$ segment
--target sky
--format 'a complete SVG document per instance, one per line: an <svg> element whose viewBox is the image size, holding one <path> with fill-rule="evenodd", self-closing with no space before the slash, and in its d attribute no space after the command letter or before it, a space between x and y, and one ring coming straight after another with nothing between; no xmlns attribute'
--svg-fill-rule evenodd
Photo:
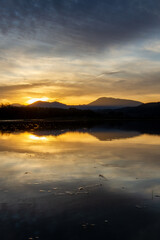
<svg viewBox="0 0 160 240"><path fill-rule="evenodd" d="M99 97L110 97L131 99L145 102L160 101L160 0L44 0L0 0L0 103L15 103L26 104L37 99L52 101L59 101L68 104L81 104L88 103Z"/></svg>

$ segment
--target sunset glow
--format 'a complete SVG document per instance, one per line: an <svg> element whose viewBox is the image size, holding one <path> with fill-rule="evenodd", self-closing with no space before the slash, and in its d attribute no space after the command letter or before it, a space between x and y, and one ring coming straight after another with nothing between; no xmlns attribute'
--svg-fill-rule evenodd
<svg viewBox="0 0 160 240"><path fill-rule="evenodd" d="M23 1L18 2L14 0L10 1L7 0L3 2L3 13L0 17L0 51L1 55L0 62L0 103L10 103L31 104L38 100L46 101L47 99L56 100L66 104L86 104L100 97L126 98L146 102L159 101L160 97L160 83L159 79L160 59L160 42L159 38L160 32L159 28L160 24L159 13L160 10L158 1L138 1L100 1L96 0L92 1L82 1L77 0L65 1L44 1Z"/></svg>
<svg viewBox="0 0 160 240"><path fill-rule="evenodd" d="M33 104L34 102L41 101L48 101L50 99L46 97L42 97L44 98L32 98L27 101L27 104Z"/></svg>
<svg viewBox="0 0 160 240"><path fill-rule="evenodd" d="M31 140L38 141L47 141L47 137L41 136L43 137L39 137L34 135L29 135L29 137Z"/></svg>
<svg viewBox="0 0 160 240"><path fill-rule="evenodd" d="M158 240L160 235L160 160L160 28L160 0L0 0L0 180L0 240L42 239L47 240L55 239L62 240L95 240L99 239L126 240Z"/></svg>

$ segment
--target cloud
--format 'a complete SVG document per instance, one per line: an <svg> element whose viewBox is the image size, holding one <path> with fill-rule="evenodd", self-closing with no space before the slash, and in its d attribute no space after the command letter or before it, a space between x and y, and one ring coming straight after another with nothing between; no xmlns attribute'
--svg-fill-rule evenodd
<svg viewBox="0 0 160 240"><path fill-rule="evenodd" d="M51 86L51 82L47 80L44 80L42 81L30 83L17 84L11 85L1 85L0 88L0 92L1 98L3 95L6 96L13 94L16 95L14 94L19 94L19 91L23 91L27 89L35 89L40 88L45 86L46 87Z"/></svg>
<svg viewBox="0 0 160 240"><path fill-rule="evenodd" d="M46 95L53 99L58 98L74 99L77 101L84 97L88 99L90 95L93 98L103 96L128 97L132 97L138 100L144 95L145 96L152 94L158 96L160 88L159 79L160 57L158 56L159 50L160 2L157 0L134 0L130 1L126 0L61 0L30 0L26 1L22 0L0 0L1 5L0 24L0 87L1 99L8 99L21 102L24 97L40 97Z"/></svg>
<svg viewBox="0 0 160 240"><path fill-rule="evenodd" d="M150 41L149 43L145 45L144 49L148 51L154 52L159 54L160 52L160 41L158 40L153 40L155 41Z"/></svg>
<svg viewBox="0 0 160 240"><path fill-rule="evenodd" d="M159 17L160 11L160 4L158 0L135 0L131 1L125 0L114 0L110 1L100 0L72 0L68 1L64 0L27 0L6 0L1 2L1 7L2 13L0 17L0 29L3 34L7 34L10 32L17 32L19 38L35 39L52 45L57 54L75 54L83 52L83 55L86 51L92 54L101 51L105 48L114 44L118 44L149 36L150 32L159 27L160 21Z"/></svg>
<svg viewBox="0 0 160 240"><path fill-rule="evenodd" d="M24 97L38 97L47 96L53 100L58 99L69 100L73 99L77 104L81 104L81 99L87 99L82 102L89 102L89 95L93 100L97 97L104 96L121 97L132 98L138 100L142 97L147 99L150 94L158 96L160 91L160 84L159 73L160 63L158 62L146 61L134 58L136 59L120 61L115 61L113 67L113 59L110 63L107 59L102 66L93 61L93 66L90 62L89 69L84 69L85 62L81 61L73 61L66 65L64 60L59 59L58 65L60 68L60 72L56 72L57 66L52 73L52 63L46 74L46 78L42 78L41 74L37 75L38 80L31 79L28 74L28 79L16 82L13 84L9 83L0 85L0 93L1 99L9 99L15 102L25 102ZM106 63L108 63L107 69L114 69L111 71L105 69ZM81 70L81 63L82 65L82 73ZM53 64L55 64L56 60Z"/></svg>

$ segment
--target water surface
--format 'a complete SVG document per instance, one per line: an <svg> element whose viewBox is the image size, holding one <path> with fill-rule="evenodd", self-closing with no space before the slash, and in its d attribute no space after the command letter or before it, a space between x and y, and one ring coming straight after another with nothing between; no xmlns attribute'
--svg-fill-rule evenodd
<svg viewBox="0 0 160 240"><path fill-rule="evenodd" d="M137 131L125 131L117 129L110 129L95 127L89 129L83 128L76 131L64 130L37 131L9 133L4 132L0 134L0 222L1 226L0 231L1 239L42 239L46 240L51 239L97 239L101 238L108 239L159 239L160 235L160 135L142 134Z"/></svg>

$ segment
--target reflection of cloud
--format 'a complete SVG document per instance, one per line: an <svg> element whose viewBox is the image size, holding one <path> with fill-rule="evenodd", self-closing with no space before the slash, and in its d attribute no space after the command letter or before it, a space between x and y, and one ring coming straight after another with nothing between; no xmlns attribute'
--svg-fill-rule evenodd
<svg viewBox="0 0 160 240"><path fill-rule="evenodd" d="M32 172L29 177L30 182L48 181L56 183L57 182L78 181L82 179L88 181L98 181L98 175L102 174L108 179L107 184L111 187L121 188L123 186L127 187L127 191L144 191L149 192L151 188L158 190L160 162L159 161L160 154L159 150L160 138L159 136L142 135L137 137L112 141L100 141L86 133L70 132L57 137L53 136L45 136L45 137L33 135L29 133L19 134L2 135L0 138L0 154L1 160L0 164L1 174L1 186L7 184L8 186L23 184L28 184L28 177L23 178L25 171Z"/></svg>

